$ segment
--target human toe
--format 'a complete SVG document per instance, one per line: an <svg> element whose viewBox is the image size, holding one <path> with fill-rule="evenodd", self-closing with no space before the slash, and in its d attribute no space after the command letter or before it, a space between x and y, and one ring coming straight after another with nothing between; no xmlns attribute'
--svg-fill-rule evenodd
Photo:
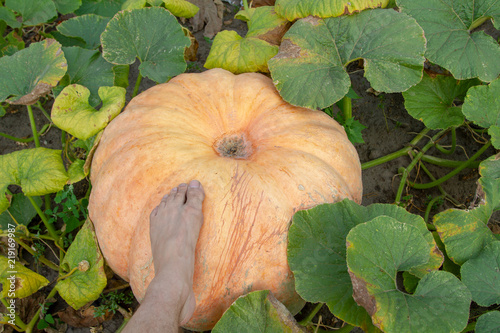
<svg viewBox="0 0 500 333"><path fill-rule="evenodd" d="M174 202L180 204L184 204L186 200L186 194L188 186L186 183L182 183L177 187L178 189L173 199Z"/></svg>
<svg viewBox="0 0 500 333"><path fill-rule="evenodd" d="M205 197L205 194L203 188L198 180L192 180L189 184L189 186L187 190L186 200L186 204L187 204L193 207L200 209L202 208L202 204Z"/></svg>

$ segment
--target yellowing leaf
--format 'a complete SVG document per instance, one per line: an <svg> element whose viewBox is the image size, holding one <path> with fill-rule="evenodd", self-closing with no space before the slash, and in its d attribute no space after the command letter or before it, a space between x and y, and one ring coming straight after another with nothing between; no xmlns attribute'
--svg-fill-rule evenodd
<svg viewBox="0 0 500 333"><path fill-rule="evenodd" d="M187 1L183 0L163 0L166 9L167 9L174 15L180 17L189 18L193 17L198 13L199 9L197 6Z"/></svg>
<svg viewBox="0 0 500 333"><path fill-rule="evenodd" d="M34 148L14 152L0 156L0 213L9 207L9 202L5 195L6 190L9 185L19 185L26 196L37 196L46 194L56 192L62 189L68 180L68 176L64 167L61 156L61 151L45 148Z"/></svg>
<svg viewBox="0 0 500 333"><path fill-rule="evenodd" d="M55 287L63 299L76 310L89 302L97 299L107 283L106 276L104 270L104 260L99 249L93 226L90 220L88 219L78 233L70 247L61 265L66 265L70 271L75 270L70 276L58 282Z"/></svg>
<svg viewBox="0 0 500 333"><path fill-rule="evenodd" d="M336 17L345 14L350 14L361 11L365 9L378 7L385 8L390 2L390 0L277 0L275 5L277 14L291 21L300 18L304 18L311 15L323 18L332 17Z"/></svg>
<svg viewBox="0 0 500 333"><path fill-rule="evenodd" d="M98 111L91 107L88 102L90 92L86 87L76 84L65 87L54 102L52 110L52 120L58 127L68 132L79 139L85 140L96 134L101 130L115 117L119 114L125 103L125 98L126 90L121 87L99 87L99 95L103 103L101 109Z"/></svg>
<svg viewBox="0 0 500 333"><path fill-rule="evenodd" d="M23 298L31 295L44 286L48 285L49 281L44 277L34 272L20 264L19 261L10 260L6 257L0 255L0 282L2 286L1 298Z"/></svg>

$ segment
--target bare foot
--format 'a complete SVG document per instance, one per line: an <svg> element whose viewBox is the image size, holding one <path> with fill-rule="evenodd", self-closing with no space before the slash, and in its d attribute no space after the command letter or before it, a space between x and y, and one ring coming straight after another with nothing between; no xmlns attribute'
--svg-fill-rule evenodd
<svg viewBox="0 0 500 333"><path fill-rule="evenodd" d="M157 288L173 290L174 294L170 294L174 299L178 297L179 305L179 324L183 325L187 323L194 312L196 304L193 289L193 281L195 254L195 249L201 226L203 222L202 205L205 195L203 188L198 181L194 180L188 184L181 184L177 187L172 189L170 193L164 196L160 203L152 212L150 216L150 234L155 273L155 277L150 284Z"/></svg>

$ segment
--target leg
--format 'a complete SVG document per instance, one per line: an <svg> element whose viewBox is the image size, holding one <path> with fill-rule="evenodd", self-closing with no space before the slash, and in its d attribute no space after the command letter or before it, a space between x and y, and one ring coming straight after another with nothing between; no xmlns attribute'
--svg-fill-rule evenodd
<svg viewBox="0 0 500 333"><path fill-rule="evenodd" d="M194 259L195 249L200 229L203 222L202 205L204 198L204 193L203 189L198 181L191 181L189 185L181 184L162 199L161 203L152 211L150 218L150 234L155 273L155 277L150 284L141 305L125 328L124 333L131 332L176 332L179 326L188 322L194 311L196 304L193 289Z"/></svg>

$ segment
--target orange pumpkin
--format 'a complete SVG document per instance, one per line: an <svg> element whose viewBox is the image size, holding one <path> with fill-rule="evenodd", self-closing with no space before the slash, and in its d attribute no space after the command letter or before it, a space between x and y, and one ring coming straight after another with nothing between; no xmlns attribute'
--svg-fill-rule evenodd
<svg viewBox="0 0 500 333"><path fill-rule="evenodd" d="M283 101L268 77L256 73L235 75L222 69L213 69L200 74L181 74L167 83L152 87L133 99L122 114L115 118L105 130L93 159L91 172L92 192L90 197L89 210L103 254L112 269L130 283L136 297L141 300L154 274L149 235L149 214L171 188L192 179L199 179L207 192L203 207L204 221L197 244L194 284L197 306L193 317L185 327L194 330L210 330L236 298L251 291L268 289L293 312L298 312L304 303L294 290L294 279L287 263L287 233L292 216L297 211L328 202L335 202L347 198L360 202L362 193L361 170L358 155L341 126L323 112L293 106Z"/></svg>

